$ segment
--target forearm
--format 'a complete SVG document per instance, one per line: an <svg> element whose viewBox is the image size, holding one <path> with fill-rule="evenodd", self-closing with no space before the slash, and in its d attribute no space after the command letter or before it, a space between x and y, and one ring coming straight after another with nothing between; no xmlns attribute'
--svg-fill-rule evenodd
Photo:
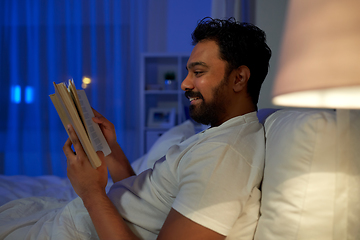
<svg viewBox="0 0 360 240"><path fill-rule="evenodd" d="M84 198L83 200L84 204L88 211L97 232L100 239L125 239L130 240L135 239L139 239L130 229L125 222L113 204L104 192L103 194L92 195L90 198Z"/></svg>
<svg viewBox="0 0 360 240"><path fill-rule="evenodd" d="M117 144L111 148L112 152L112 153L105 158L106 164L107 164L110 175L114 183L121 180L129 177L135 175L135 173L130 164L126 156L123 151L119 145L120 144Z"/></svg>

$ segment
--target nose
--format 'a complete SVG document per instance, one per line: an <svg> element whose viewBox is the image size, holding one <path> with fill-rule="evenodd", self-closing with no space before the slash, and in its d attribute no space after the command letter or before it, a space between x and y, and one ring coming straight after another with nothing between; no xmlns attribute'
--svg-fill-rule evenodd
<svg viewBox="0 0 360 240"><path fill-rule="evenodd" d="M189 77L189 73L188 73L186 78L182 81L181 85L181 89L184 91L188 91L193 89L194 88L190 75Z"/></svg>

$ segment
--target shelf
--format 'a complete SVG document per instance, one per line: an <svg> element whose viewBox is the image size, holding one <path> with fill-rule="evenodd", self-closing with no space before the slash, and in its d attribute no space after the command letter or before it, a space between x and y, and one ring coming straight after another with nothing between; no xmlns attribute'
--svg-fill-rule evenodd
<svg viewBox="0 0 360 240"><path fill-rule="evenodd" d="M139 86L140 98L140 156L144 155L152 145L162 134L171 128L159 127L153 128L148 126L149 116L154 110L152 109L176 109L174 125L180 124L186 120L186 108L189 104L188 99L185 100L184 92L181 88L181 83L187 74L186 65L190 54L183 53L178 54L168 53L143 53L141 61L141 69ZM170 72L173 72L175 76L175 84L170 86L173 88L165 88L164 82L166 74ZM158 117L155 121L159 121Z"/></svg>

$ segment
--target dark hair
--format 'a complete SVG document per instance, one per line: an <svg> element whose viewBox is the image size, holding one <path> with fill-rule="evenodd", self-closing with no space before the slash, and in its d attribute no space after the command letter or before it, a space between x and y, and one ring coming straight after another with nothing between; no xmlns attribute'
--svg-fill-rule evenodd
<svg viewBox="0 0 360 240"><path fill-rule="evenodd" d="M228 65L226 71L228 73L242 65L247 66L250 70L250 78L247 87L247 91L257 109L258 100L261 86L268 72L269 62L271 55L271 50L266 43L266 33L251 23L244 23L236 22L235 18L230 18L227 20L214 19L207 17L198 22L198 24L192 35L193 45L195 45L199 42L205 40L212 40L217 42L220 50L220 58L227 61Z"/></svg>

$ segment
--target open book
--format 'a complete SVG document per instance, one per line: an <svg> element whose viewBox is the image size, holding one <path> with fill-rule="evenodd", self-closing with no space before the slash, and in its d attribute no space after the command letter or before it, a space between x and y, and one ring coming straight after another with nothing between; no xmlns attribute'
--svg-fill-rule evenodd
<svg viewBox="0 0 360 240"><path fill-rule="evenodd" d="M104 137L98 124L92 121L94 115L84 90L76 90L73 80L69 80L68 86L64 83L54 84L55 90L54 94L49 95L66 130L68 134L67 125L71 124L76 132L84 150L88 157L92 166L96 168L101 165L101 161L96 153L98 151L102 151L106 157L111 151Z"/></svg>

